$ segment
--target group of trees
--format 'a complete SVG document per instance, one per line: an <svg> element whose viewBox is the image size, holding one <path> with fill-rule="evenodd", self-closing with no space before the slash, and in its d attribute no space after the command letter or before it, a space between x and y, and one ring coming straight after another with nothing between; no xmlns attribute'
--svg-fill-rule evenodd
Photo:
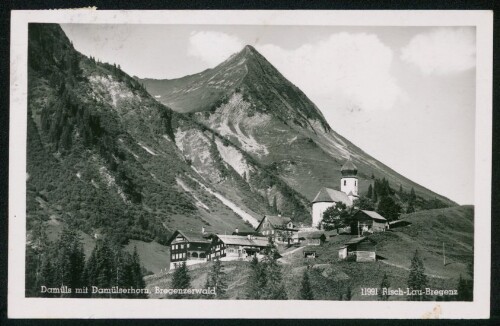
<svg viewBox="0 0 500 326"><path fill-rule="evenodd" d="M264 257L259 261L257 257L253 258L250 264L250 275L247 284L247 298L250 299L273 300L285 300L288 298L283 279L281 268L277 261L279 255L277 249L270 237L269 242L269 247L266 249Z"/></svg>
<svg viewBox="0 0 500 326"><path fill-rule="evenodd" d="M85 259L82 241L77 230L64 227L58 240L54 242L50 241L40 226L33 229L31 243L27 245L26 296L31 297L118 297L135 298L144 298L148 296L144 293L106 294L92 293L92 286L103 288L110 288L114 286L122 288L145 289L145 284L143 278L139 257L136 250L132 254L126 253L119 244L113 243L105 239L98 240L88 260ZM65 287L71 289L71 293L64 291L57 293L50 293L53 291L43 291L43 288L60 288Z"/></svg>
<svg viewBox="0 0 500 326"><path fill-rule="evenodd" d="M207 274L207 278L205 284L205 289L215 289L215 294L210 293L208 294L190 294L176 293L168 297L170 298L179 299L179 298L188 299L222 299L226 298L227 284L227 276L225 272L222 263L218 258L211 263L210 271ZM181 262L174 270L170 286L173 289L192 289L190 271L189 270L185 262Z"/></svg>

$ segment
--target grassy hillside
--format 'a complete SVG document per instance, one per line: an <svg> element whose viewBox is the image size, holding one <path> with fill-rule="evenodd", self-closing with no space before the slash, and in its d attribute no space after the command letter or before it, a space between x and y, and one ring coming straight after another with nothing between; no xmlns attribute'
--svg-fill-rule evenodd
<svg viewBox="0 0 500 326"><path fill-rule="evenodd" d="M305 270L309 271L315 299L338 300L341 294L344 298L349 287L352 292L352 300L375 300L379 298L361 295L361 287L379 287L385 273L387 275L392 288L407 288L410 262L417 248L424 263L429 287L436 289L456 289L459 276L468 278L467 264L472 261L473 249L473 206L463 206L452 208L423 211L403 216L404 220L413 224L382 233L375 234L369 237L376 241L379 261L371 263L360 263L338 260L338 249L353 236L347 235L335 236L322 246L313 246L297 249L292 248L281 251L283 256L280 260L287 292L289 299L298 299L302 276ZM232 299L245 299L246 282L250 272L250 262L222 262L228 277L228 296ZM203 287L210 265L206 263L190 267L193 287ZM156 286L169 288L172 274L163 273L147 277L146 281L149 288ZM303 250L316 250L318 258L303 258ZM447 254L447 264L443 267L442 252L442 244L444 240ZM393 296L389 300L406 300L406 297Z"/></svg>

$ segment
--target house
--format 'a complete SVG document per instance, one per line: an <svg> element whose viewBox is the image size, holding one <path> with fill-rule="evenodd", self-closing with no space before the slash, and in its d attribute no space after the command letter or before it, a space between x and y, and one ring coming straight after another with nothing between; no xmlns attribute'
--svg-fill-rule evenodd
<svg viewBox="0 0 500 326"><path fill-rule="evenodd" d="M345 164L341 168L342 179L341 177L340 191L334 189L322 187L312 202L312 226L314 227L321 228L321 222L323 218L323 214L329 207L336 206L337 203L341 202L349 207L353 205L354 200L358 199L358 187L357 168L349 157Z"/></svg>
<svg viewBox="0 0 500 326"><path fill-rule="evenodd" d="M374 211L363 210L359 210L352 216L351 229L351 234L360 235L369 234L379 232L383 232L389 228L389 224L387 220L381 215Z"/></svg>
<svg viewBox="0 0 500 326"><path fill-rule="evenodd" d="M293 243L298 243L302 245L323 245L326 240L326 237L325 232L317 230L311 231L300 231L300 230L295 234L292 236Z"/></svg>
<svg viewBox="0 0 500 326"><path fill-rule="evenodd" d="M366 237L357 237L353 238L344 244L338 251L339 255L339 259L346 259L351 256L354 257L356 262L369 262L376 261L376 247L374 242L370 239Z"/></svg>
<svg viewBox="0 0 500 326"><path fill-rule="evenodd" d="M294 224L290 218L279 215L276 216L272 215L265 215L257 227L256 230L258 233L266 237L272 237L274 241L290 243L294 234L298 232Z"/></svg>
<svg viewBox="0 0 500 326"><path fill-rule="evenodd" d="M216 234L211 236L211 243L210 252L208 253L207 260L220 259L224 261L229 260L242 260L254 256L259 253L264 249L268 247L269 243L268 238L260 236L248 235L244 236L240 235L228 235Z"/></svg>
<svg viewBox="0 0 500 326"><path fill-rule="evenodd" d="M209 238L209 234L203 228L201 232L197 232L176 230L167 242L167 245L170 246L170 269L175 269L180 263L184 262L188 265L198 264L207 261L207 255L210 251L211 241Z"/></svg>

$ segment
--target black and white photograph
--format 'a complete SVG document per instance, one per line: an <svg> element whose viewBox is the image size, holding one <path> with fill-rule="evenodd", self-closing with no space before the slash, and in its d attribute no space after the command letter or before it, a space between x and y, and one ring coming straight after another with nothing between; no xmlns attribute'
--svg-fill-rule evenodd
<svg viewBox="0 0 500 326"><path fill-rule="evenodd" d="M10 212L10 243L19 255L9 256L9 295L37 306L32 310L12 308L14 316L43 314L42 302L53 308L51 316L65 316L54 307L82 305L82 317L106 316L107 303L110 318L120 318L118 306L150 307L163 316L232 316L224 301L245 316L303 317L368 316L390 318L457 318L466 314L488 317L491 150L491 42L492 16L487 12L463 12L459 14L436 12L401 19L400 15L359 13L213 12L202 17L199 11L113 14L84 10L80 13L60 11L19 12L13 19L13 33L24 35L11 57L11 121L10 195L19 196ZM216 311L193 311L193 301L201 301ZM270 307L257 312L261 299ZM124 315L144 316L133 308ZM13 153L13 140L24 150ZM307 315L317 307L321 315ZM453 308L455 303L466 304L463 309ZM171 312L178 302L183 309ZM101 310L94 313L85 304Z"/></svg>

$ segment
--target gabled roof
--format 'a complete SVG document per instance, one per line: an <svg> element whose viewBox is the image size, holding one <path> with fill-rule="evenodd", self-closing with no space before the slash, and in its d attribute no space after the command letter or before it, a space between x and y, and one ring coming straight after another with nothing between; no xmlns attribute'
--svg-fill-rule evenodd
<svg viewBox="0 0 500 326"><path fill-rule="evenodd" d="M343 244L347 245L352 244L356 244L365 240L367 238L365 237L355 237L357 238L353 238Z"/></svg>
<svg viewBox="0 0 500 326"><path fill-rule="evenodd" d="M347 205L351 205L352 204L350 199L349 198L344 192L336 190L330 188L322 187L316 196L313 200L312 203L321 202L342 202Z"/></svg>
<svg viewBox="0 0 500 326"><path fill-rule="evenodd" d="M267 247L269 242L268 243L269 240L265 237L250 237L250 240L247 236L229 235L221 235L217 234L216 236L223 242L227 245L233 245L250 246Z"/></svg>
<svg viewBox="0 0 500 326"><path fill-rule="evenodd" d="M290 217L281 216L277 215L265 215L263 219L259 222L259 224L256 228L256 230L259 229L259 228L266 218L274 227L285 225L292 221Z"/></svg>
<svg viewBox="0 0 500 326"><path fill-rule="evenodd" d="M180 234L184 237L190 242L203 243L211 243L211 241L205 237L209 234L198 232L188 231L176 230L167 242L167 245L170 245L172 241L176 238L178 234Z"/></svg>
<svg viewBox="0 0 500 326"><path fill-rule="evenodd" d="M382 216L376 212L375 211L361 210L364 213L373 219L384 221L386 221L386 219Z"/></svg>

